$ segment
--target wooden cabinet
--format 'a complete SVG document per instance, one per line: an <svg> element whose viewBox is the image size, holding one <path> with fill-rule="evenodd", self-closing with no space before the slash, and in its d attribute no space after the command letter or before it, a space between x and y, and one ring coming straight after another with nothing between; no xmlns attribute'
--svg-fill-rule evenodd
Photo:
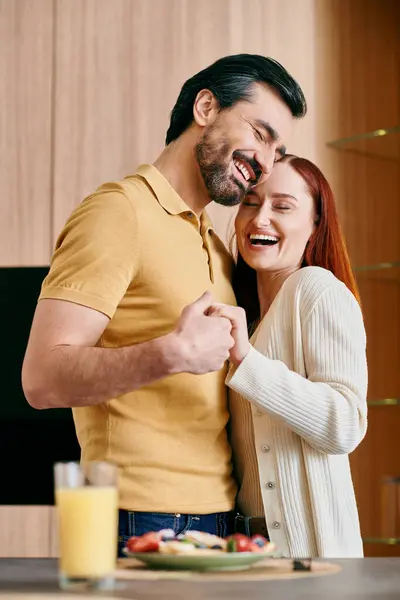
<svg viewBox="0 0 400 600"><path fill-rule="evenodd" d="M51 216L53 108L53 28L53 0L0 0L0 87L1 109L0 142L0 188L1 192L0 209L0 266L41 265L48 264L51 252Z"/></svg>
<svg viewBox="0 0 400 600"><path fill-rule="evenodd" d="M50 528L50 535L49 552L49 556L54 558L58 558L59 554L59 548L58 529L56 509L54 506L49 506Z"/></svg>
<svg viewBox="0 0 400 600"><path fill-rule="evenodd" d="M379 543L365 543L366 556L400 556L400 545L385 543L384 517L389 508L383 499L385 477L400 477L400 405L385 403L385 399L400 399L400 168L400 129L399 124L400 86L400 40L399 36L400 4L395 0L354 0L343 2L329 2L330 14L325 13L325 26L320 33L326 37L330 60L335 62L337 76L332 85L332 91L327 109L330 115L329 144L341 180L338 202L350 255L359 286L367 335L367 351L369 371L369 428L365 439L351 457L351 462L363 536L365 540L380 539ZM400 531L393 531L391 537L400 537Z"/></svg>
<svg viewBox="0 0 400 600"><path fill-rule="evenodd" d="M199 70L224 55L241 52L271 55L282 61L301 83L313 106L315 85L314 76L315 49L312 43L314 0L281 2L252 0L205 0L200 4L186 0L11 0L0 0L0 94L4 116L0 129L0 184L2 192L0 207L0 266L30 266L48 264L56 238L71 212L85 196L105 181L130 175L141 162L154 160L162 149L171 109L185 80ZM315 155L314 137L308 133L317 126L312 112L308 124L299 122L291 146L306 155ZM225 237L226 222L231 211L211 208L219 232ZM248 25L249 9L251 13L251 34Z"/></svg>
<svg viewBox="0 0 400 600"><path fill-rule="evenodd" d="M0 506L0 558L43 558L55 556L55 550L56 546L52 543L53 537L54 520L53 516L54 508L49 506Z"/></svg>
<svg viewBox="0 0 400 600"><path fill-rule="evenodd" d="M55 506L0 506L0 558L58 558L58 534Z"/></svg>

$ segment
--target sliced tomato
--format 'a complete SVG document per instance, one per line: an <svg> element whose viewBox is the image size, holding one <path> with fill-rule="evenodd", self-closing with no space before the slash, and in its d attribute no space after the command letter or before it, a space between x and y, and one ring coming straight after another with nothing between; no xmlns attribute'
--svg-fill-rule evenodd
<svg viewBox="0 0 400 600"><path fill-rule="evenodd" d="M126 546L129 551L133 551L132 548L134 546L135 542L138 538L137 536L133 536L129 538L126 543Z"/></svg>
<svg viewBox="0 0 400 600"><path fill-rule="evenodd" d="M130 552L139 553L154 552L158 551L161 539L160 533L156 532L150 532L138 537L133 537L128 540L127 546Z"/></svg>
<svg viewBox="0 0 400 600"><path fill-rule="evenodd" d="M248 537L242 534L234 534L226 538L227 542L227 552L247 552L251 551L251 546L252 542Z"/></svg>

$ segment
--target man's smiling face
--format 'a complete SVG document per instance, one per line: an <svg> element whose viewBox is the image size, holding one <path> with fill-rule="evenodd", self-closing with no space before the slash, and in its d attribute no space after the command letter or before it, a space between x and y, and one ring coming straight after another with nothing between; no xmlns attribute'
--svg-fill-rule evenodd
<svg viewBox="0 0 400 600"><path fill-rule="evenodd" d="M195 149L198 165L211 200L226 206L233 206L239 204L250 187L262 181L271 172L274 162L278 161L285 153L285 142L291 134L294 119L290 110L275 91L263 84L253 84L250 101L240 101L228 109L221 110L215 120L205 127Z"/></svg>

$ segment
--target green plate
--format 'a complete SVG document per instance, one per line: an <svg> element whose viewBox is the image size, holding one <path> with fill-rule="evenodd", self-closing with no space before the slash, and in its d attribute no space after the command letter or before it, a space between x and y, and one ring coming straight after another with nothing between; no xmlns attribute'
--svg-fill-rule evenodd
<svg viewBox="0 0 400 600"><path fill-rule="evenodd" d="M256 563L274 556L272 553L259 554L250 552L236 553L227 553L223 552L212 554L193 553L187 554L163 554L155 552L151 553L132 553L126 550L126 555L139 561L154 569L175 570L214 571L237 570L244 570Z"/></svg>

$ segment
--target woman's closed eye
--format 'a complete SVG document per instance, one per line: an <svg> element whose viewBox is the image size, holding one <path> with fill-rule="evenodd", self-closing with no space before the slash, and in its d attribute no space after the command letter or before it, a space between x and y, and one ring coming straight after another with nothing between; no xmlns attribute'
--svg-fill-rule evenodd
<svg viewBox="0 0 400 600"><path fill-rule="evenodd" d="M277 210L283 211L287 211L292 209L294 207L288 204L280 204L278 205L274 205L273 208Z"/></svg>

